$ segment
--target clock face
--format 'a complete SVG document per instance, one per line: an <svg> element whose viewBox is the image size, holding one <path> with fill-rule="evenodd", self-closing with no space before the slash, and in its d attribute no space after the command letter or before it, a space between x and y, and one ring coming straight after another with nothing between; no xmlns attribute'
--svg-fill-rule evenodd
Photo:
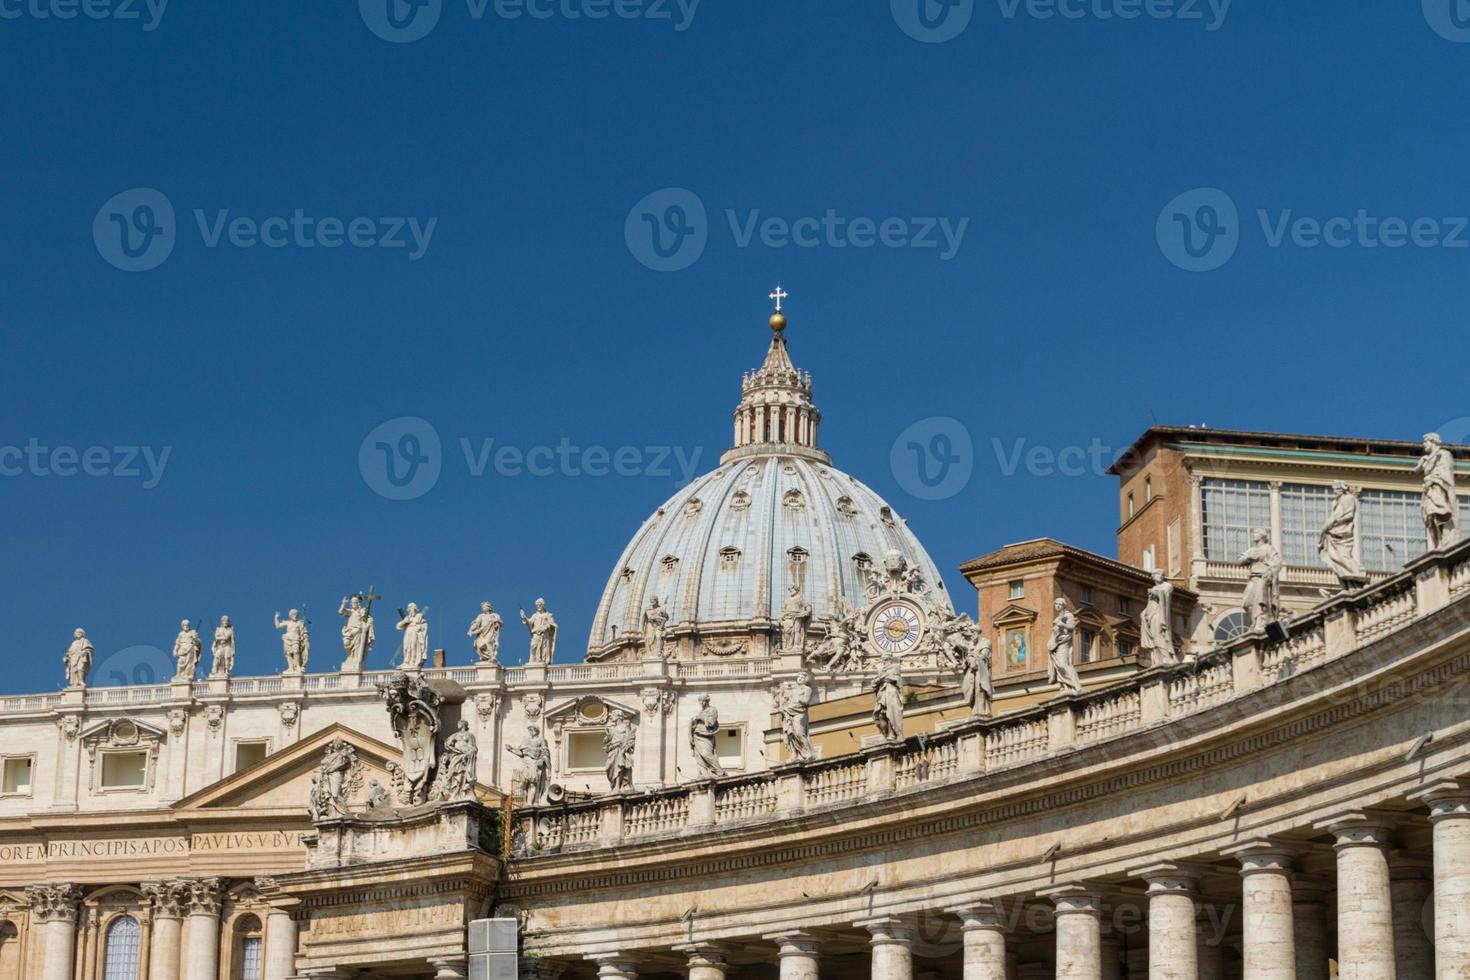
<svg viewBox="0 0 1470 980"><path fill-rule="evenodd" d="M900 655L910 652L918 646L924 631L923 623L917 610L904 602L890 602L878 608L871 621L869 636L874 645L882 652Z"/></svg>

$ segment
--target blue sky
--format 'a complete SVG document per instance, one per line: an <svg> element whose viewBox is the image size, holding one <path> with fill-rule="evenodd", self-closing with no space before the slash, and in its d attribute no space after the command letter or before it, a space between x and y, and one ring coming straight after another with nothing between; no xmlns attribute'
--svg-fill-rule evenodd
<svg viewBox="0 0 1470 980"><path fill-rule="evenodd" d="M0 0L0 69L8 90L0 162L4 200L0 464L0 600L9 639L7 692L55 690L71 628L85 625L97 646L100 682L157 666L182 617L235 617L241 674L280 669L272 612L304 604L316 627L315 667L338 662L335 607L342 593L375 585L389 609L413 600L430 608L431 643L467 663L466 626L483 597L509 612L544 594L564 627L557 659L579 659L599 593L627 538L680 481L675 448L705 471L726 447L740 375L763 357L771 286L786 285L793 358L815 375L825 448L907 517L957 591L959 562L1006 543L1047 533L1111 555L1117 514L1115 482L1089 465L1128 445L1151 421L1402 438L1466 425L1464 308L1470 268L1464 103L1470 44L1447 2L1336 5L1090 0L1085 5L983 0L945 10L935 0L882 2L603 0L444 0L421 9L388 3L104 4L73 18L67 0ZM910 440L964 460L934 501L904 461ZM427 491L387 483L376 442L439 467ZM553 450L549 476L493 462L504 447ZM1067 473L1010 462L1035 446L1085 463ZM385 666L397 639L384 627L370 666ZM519 629L508 632L507 660L525 656ZM594 473L623 448L622 475Z"/></svg>

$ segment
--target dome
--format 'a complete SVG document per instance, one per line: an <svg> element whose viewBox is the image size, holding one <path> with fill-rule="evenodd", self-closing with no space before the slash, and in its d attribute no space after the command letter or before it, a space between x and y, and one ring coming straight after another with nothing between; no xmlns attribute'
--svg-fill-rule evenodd
<svg viewBox="0 0 1470 980"><path fill-rule="evenodd" d="M813 622L841 613L843 602L859 609L867 604L863 566L878 566L888 552L896 552L918 569L937 607L953 610L940 575L920 542L886 501L865 484L833 466L816 441L820 414L810 401L811 379L791 366L783 333L786 319L771 318L775 333L764 367L744 378L741 401L734 414L735 444L714 471L694 480L659 507L632 538L610 575L597 610L588 645L590 659L608 657L641 638L643 615L653 597L668 611L670 628L697 627L699 633L737 634L742 626L767 632L793 583L813 609Z"/></svg>

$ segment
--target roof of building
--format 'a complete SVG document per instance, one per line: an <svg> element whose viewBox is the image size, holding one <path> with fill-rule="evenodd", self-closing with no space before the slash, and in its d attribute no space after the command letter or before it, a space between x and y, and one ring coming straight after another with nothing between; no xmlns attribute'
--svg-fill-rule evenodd
<svg viewBox="0 0 1470 980"><path fill-rule="evenodd" d="M1000 549L967 561L961 567L961 572L965 574L1050 558L1069 558L1102 565L1118 573L1144 581L1150 579L1150 574L1141 569L1049 537L1035 539L1008 545Z"/></svg>
<svg viewBox="0 0 1470 980"><path fill-rule="evenodd" d="M1108 470L1108 474L1121 475L1152 445L1158 442L1185 441L1196 443L1299 450L1304 449L1326 450L1365 456L1397 456L1417 458L1422 452L1423 440L1401 440L1219 429L1202 426L1172 426L1156 425L1148 428L1128 449L1121 453ZM1461 460L1470 460L1470 445L1450 443L1446 446Z"/></svg>

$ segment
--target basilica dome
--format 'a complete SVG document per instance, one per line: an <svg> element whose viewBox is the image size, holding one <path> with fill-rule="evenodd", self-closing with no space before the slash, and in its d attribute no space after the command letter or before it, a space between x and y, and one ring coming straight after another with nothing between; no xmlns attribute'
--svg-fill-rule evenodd
<svg viewBox="0 0 1470 980"><path fill-rule="evenodd" d="M674 635L703 639L715 655L765 652L762 642L794 584L813 611L813 621L866 605L863 568L879 565L893 551L916 567L937 608L953 609L933 561L896 511L867 485L833 466L817 439L821 416L811 400L811 377L792 366L784 335L786 320L779 312L770 323L775 332L764 365L743 378L741 400L734 413L734 446L722 456L720 466L682 488L643 523L612 570L598 607L588 646L590 659L608 659L639 645L645 611L655 597L666 611Z"/></svg>

